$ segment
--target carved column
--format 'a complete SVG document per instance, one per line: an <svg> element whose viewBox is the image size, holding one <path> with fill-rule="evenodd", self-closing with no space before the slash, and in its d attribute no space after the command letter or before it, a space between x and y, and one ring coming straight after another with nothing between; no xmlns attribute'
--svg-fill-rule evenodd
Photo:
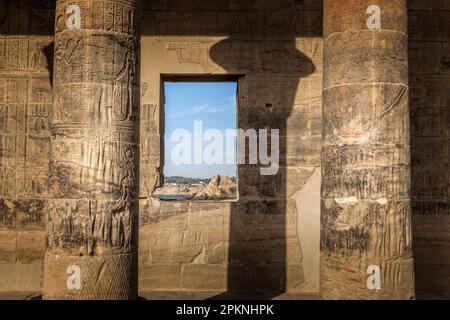
<svg viewBox="0 0 450 320"><path fill-rule="evenodd" d="M138 108L139 104L139 67L138 0L81 0L75 1L57 0L54 69L54 107L51 119L51 155L48 210L46 239L47 247L45 262L43 297L47 299L131 299L137 297L138 176L139 146Z"/></svg>
<svg viewBox="0 0 450 320"><path fill-rule="evenodd" d="M322 175L321 268L321 296L326 299L409 299L414 297L414 283L411 241L409 113L408 107L407 10L406 0L324 0L324 66Z"/></svg>

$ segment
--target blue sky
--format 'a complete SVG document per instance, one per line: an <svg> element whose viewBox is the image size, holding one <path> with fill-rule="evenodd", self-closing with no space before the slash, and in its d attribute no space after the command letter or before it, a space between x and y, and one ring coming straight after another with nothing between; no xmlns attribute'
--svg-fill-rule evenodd
<svg viewBox="0 0 450 320"><path fill-rule="evenodd" d="M236 129L236 109L237 83L231 82L208 82L210 83L198 82L193 83L187 82L165 82L165 159L164 176L181 176L199 178L209 178L218 174L223 175L236 176L236 165L225 164L217 165L209 165L205 164L199 165L192 164L188 165L183 164L179 165L174 164L171 157L173 147L180 143L171 141L172 133L178 129L186 129L192 134L192 144L191 153L194 154L193 150L194 124L195 121L202 121L203 128L203 132L209 129L219 129L225 137L226 129ZM210 142L203 142L204 149Z"/></svg>

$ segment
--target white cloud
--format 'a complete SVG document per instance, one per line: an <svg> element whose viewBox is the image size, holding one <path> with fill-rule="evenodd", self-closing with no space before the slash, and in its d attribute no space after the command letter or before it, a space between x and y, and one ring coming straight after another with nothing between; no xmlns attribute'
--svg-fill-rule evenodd
<svg viewBox="0 0 450 320"><path fill-rule="evenodd" d="M197 105L191 108L185 108L185 111L181 112L173 113L166 116L166 119L170 120L179 118L184 117L188 115L203 114L217 114L229 111L235 108L236 102L236 96L233 95L226 98L223 103L215 105L203 104Z"/></svg>

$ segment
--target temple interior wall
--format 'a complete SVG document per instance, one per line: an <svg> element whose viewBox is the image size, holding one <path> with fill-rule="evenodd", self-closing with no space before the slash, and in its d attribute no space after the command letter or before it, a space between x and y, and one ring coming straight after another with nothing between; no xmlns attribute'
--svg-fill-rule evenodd
<svg viewBox="0 0 450 320"><path fill-rule="evenodd" d="M142 109L144 116L141 125L141 188L140 280L141 290L257 290L318 292L320 189L321 92L322 84L322 14L320 1L305 1L301 4L295 4L291 1L153 1L144 8L142 47ZM238 81L238 97L237 118L238 128L250 129L280 128L281 168L276 176L261 176L257 165L240 165L238 169L238 182L239 200L234 202L161 202L147 197L161 179L161 148L155 148L163 139L163 103L161 93L161 80L168 75L191 75L193 79L209 80L222 75L235 76Z"/></svg>
<svg viewBox="0 0 450 320"><path fill-rule="evenodd" d="M33 291L40 290L41 285L43 258L45 250L44 240L46 199L48 195L47 182L49 171L49 152L50 142L48 121L52 106L51 66L53 58L54 13L52 1L39 1L39 6L33 1L0 1L0 8L0 291Z"/></svg>
<svg viewBox="0 0 450 320"><path fill-rule="evenodd" d="M450 232L450 68L450 27L447 22L450 18L450 3L446 1L436 1L417 0L409 2L409 34L410 86L412 181L413 246L417 297L422 298L450 297Z"/></svg>
<svg viewBox="0 0 450 320"><path fill-rule="evenodd" d="M252 0L143 0L141 52L141 161L139 277L141 290L195 290L222 291L234 289L317 292L319 268L320 165L322 102L322 3L318 0ZM48 116L52 105L52 76L54 17L54 1L12 1L0 1L0 291L40 291L45 241L44 235L49 152ZM152 191L162 183L163 103L161 87L164 77L174 75L190 77L194 80L229 76L238 81L238 128L280 128L280 170L276 176L259 176L259 166L241 165L238 170L239 200L220 202L162 202L151 197ZM450 76L450 5L445 1L410 0L410 57L413 230L417 296L450 296L449 240L450 152Z"/></svg>

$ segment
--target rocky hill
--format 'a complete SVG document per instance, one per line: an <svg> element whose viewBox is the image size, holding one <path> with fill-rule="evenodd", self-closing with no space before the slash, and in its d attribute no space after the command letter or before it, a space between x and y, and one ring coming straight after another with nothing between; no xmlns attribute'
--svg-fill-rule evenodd
<svg viewBox="0 0 450 320"><path fill-rule="evenodd" d="M235 199L237 196L237 188L235 180L228 176L222 176L219 175L212 177L208 184L195 184L187 183L189 184L166 183L163 187L158 189L154 192L153 196L168 200L172 200L176 199L181 200L220 200Z"/></svg>

